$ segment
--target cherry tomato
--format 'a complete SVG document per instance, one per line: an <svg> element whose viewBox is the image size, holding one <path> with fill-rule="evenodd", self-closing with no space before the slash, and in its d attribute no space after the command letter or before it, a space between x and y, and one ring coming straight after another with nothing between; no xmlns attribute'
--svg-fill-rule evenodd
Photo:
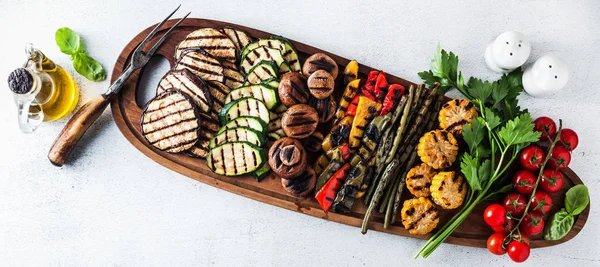
<svg viewBox="0 0 600 267"><path fill-rule="evenodd" d="M533 197L531 199L530 207L532 212L535 212L543 214L547 214L550 210L552 207L552 200L549 194L545 192L541 191L537 191Z"/></svg>
<svg viewBox="0 0 600 267"><path fill-rule="evenodd" d="M505 223L503 225L497 226L493 226L492 229L495 233L500 233L505 235L509 233L512 229L514 226L514 220L509 218L507 218Z"/></svg>
<svg viewBox="0 0 600 267"><path fill-rule="evenodd" d="M521 217L523 214L525 210L528 200L526 197L518 193L509 193L504 199L503 205L507 212L511 214L511 216L516 217Z"/></svg>
<svg viewBox="0 0 600 267"><path fill-rule="evenodd" d="M533 173L527 170L519 170L514 176L512 182L512 184L516 191L524 195L531 194L534 190L537 178Z"/></svg>
<svg viewBox="0 0 600 267"><path fill-rule="evenodd" d="M506 220L506 211L504 207L498 204L492 204L486 208L483 215L484 219L485 222L490 226L499 226L504 224Z"/></svg>
<svg viewBox="0 0 600 267"><path fill-rule="evenodd" d="M578 136L574 130L567 128L565 128L561 130L560 135L560 141L557 142L557 144L566 148L571 151L575 149L578 145Z"/></svg>
<svg viewBox="0 0 600 267"><path fill-rule="evenodd" d="M550 118L548 117L543 116L538 118L534 121L534 130L542 133L541 138L541 140L545 141L549 141L555 138L557 131L556 123Z"/></svg>
<svg viewBox="0 0 600 267"><path fill-rule="evenodd" d="M503 242L506 237L504 234L496 233L490 236L487 241L487 247L489 251L493 254L498 255L502 255L506 253L505 247L504 249L503 246Z"/></svg>
<svg viewBox="0 0 600 267"><path fill-rule="evenodd" d="M566 167L570 164L571 159L571 155L569 150L568 149L561 146L555 146L552 151L550 160L548 161L548 165L551 169L560 170Z"/></svg>
<svg viewBox="0 0 600 267"><path fill-rule="evenodd" d="M508 245L507 249L508 255L513 261L518 263L523 262L529 257L530 253L530 249L529 245L525 242L520 241L516 240L512 240Z"/></svg>
<svg viewBox="0 0 600 267"><path fill-rule="evenodd" d="M545 157L544 151L539 147L535 145L531 145L522 150L520 157L520 161L522 166L527 170L536 171L540 169Z"/></svg>
<svg viewBox="0 0 600 267"><path fill-rule="evenodd" d="M522 232L528 235L536 235L540 233L541 233L544 228L544 221L542 217L539 213L534 212L532 213L528 213L523 219L519 227Z"/></svg>
<svg viewBox="0 0 600 267"><path fill-rule="evenodd" d="M540 183L540 188L544 191L548 193L554 193L560 191L560 190L563 186L564 182L564 178L563 174L559 171L551 170L548 169L543 171Z"/></svg>

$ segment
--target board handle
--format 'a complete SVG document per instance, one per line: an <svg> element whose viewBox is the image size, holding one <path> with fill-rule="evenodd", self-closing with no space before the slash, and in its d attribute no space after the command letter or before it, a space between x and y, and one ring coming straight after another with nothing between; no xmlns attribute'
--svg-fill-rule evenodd
<svg viewBox="0 0 600 267"><path fill-rule="evenodd" d="M81 138L90 126L96 121L106 108L109 102L103 95L98 95L82 106L67 123L57 138L56 138L49 151L48 158L52 164L59 167L63 165L70 154Z"/></svg>

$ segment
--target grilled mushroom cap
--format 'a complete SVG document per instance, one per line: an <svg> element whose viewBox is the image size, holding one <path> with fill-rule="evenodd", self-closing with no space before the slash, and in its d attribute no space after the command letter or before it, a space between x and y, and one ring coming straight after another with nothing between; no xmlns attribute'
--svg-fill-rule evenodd
<svg viewBox="0 0 600 267"><path fill-rule="evenodd" d="M303 66L302 71L304 75L309 76L313 73L318 70L324 70L330 73L333 78L337 78L338 73L339 69L337 63L330 57L325 54L321 53L317 53L307 58Z"/></svg>
<svg viewBox="0 0 600 267"><path fill-rule="evenodd" d="M316 173L311 167L307 167L304 173L295 178L291 179L281 179L282 185L287 192L294 196L299 197L303 197L308 195L314 190L316 183Z"/></svg>
<svg viewBox="0 0 600 267"><path fill-rule="evenodd" d="M451 166L456 159L458 151L458 144L452 133L444 130L435 130L427 133L420 138L417 148L418 155L423 162L435 169L442 169Z"/></svg>
<svg viewBox="0 0 600 267"><path fill-rule="evenodd" d="M308 137L304 139L304 146L307 151L312 152L317 152L321 150L324 137L322 133L316 131Z"/></svg>
<svg viewBox="0 0 600 267"><path fill-rule="evenodd" d="M337 107L337 103L331 94L328 98L324 99L317 99L312 96L309 100L308 105L312 106L317 111L319 118L319 123L329 122L334 117Z"/></svg>
<svg viewBox="0 0 600 267"><path fill-rule="evenodd" d="M291 72L286 74L282 77L278 87L278 91L279 97L282 103L288 108L297 104L305 104L309 101L310 94L306 84L306 80L304 76L300 73L296 72Z"/></svg>
<svg viewBox="0 0 600 267"><path fill-rule="evenodd" d="M328 72L324 70L317 70L309 76L307 83L309 90L313 97L320 99L325 99L329 97L333 93L334 89L335 83L333 76Z"/></svg>
<svg viewBox="0 0 600 267"><path fill-rule="evenodd" d="M301 139L305 138L311 135L315 130L318 124L319 118L316 110L312 107L308 105L304 104L299 104L291 107L284 113L281 120L282 128L286 136Z"/></svg>
<svg viewBox="0 0 600 267"><path fill-rule="evenodd" d="M269 150L269 158L268 162L272 170L283 179L291 179L297 177L305 171L307 166L307 156L303 146L298 140L288 137L283 137L276 141Z"/></svg>

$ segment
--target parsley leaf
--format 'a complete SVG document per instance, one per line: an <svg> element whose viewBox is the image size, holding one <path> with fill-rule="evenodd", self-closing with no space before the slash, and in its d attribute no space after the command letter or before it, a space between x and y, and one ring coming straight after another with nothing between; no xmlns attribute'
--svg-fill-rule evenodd
<svg viewBox="0 0 600 267"><path fill-rule="evenodd" d="M530 113L524 113L519 116L514 118L506 123L506 125L499 130L498 135L505 146L506 147L519 144L524 144L538 141L542 133L534 131L534 126Z"/></svg>
<svg viewBox="0 0 600 267"><path fill-rule="evenodd" d="M474 158L468 153L464 153L461 160L460 167L461 165L461 170L470 186L472 191L478 191L482 190L482 185L480 181L478 172L479 164L478 160Z"/></svg>
<svg viewBox="0 0 600 267"><path fill-rule="evenodd" d="M488 125L488 126L490 129L494 129L495 128L501 124L501 120L500 117L491 109L486 107L484 108L485 116L485 120Z"/></svg>
<svg viewBox="0 0 600 267"><path fill-rule="evenodd" d="M467 144L469 148L471 154L475 154L482 141L484 140L486 133L485 127L485 123L481 117L478 117L469 124L465 125L463 129L463 139Z"/></svg>
<svg viewBox="0 0 600 267"><path fill-rule="evenodd" d="M474 98L476 98L472 100L484 103L485 103L488 98L492 92L492 84L488 81L483 82L482 80L477 78L471 77L468 82L467 86L467 92Z"/></svg>

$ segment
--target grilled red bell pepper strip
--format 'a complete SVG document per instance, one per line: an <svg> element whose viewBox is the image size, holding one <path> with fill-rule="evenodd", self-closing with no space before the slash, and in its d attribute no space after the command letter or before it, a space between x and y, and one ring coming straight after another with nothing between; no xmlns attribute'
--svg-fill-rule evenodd
<svg viewBox="0 0 600 267"><path fill-rule="evenodd" d="M328 211L331 207L335 199L338 192L341 188L352 167L349 163L346 163L333 175L331 177L325 185L317 192L315 197L324 211Z"/></svg>
<svg viewBox="0 0 600 267"><path fill-rule="evenodd" d="M345 114L343 115L348 116L355 116L359 100L359 98L360 94L354 97L348 106L348 107Z"/></svg>
<svg viewBox="0 0 600 267"><path fill-rule="evenodd" d="M395 109L398 104L399 100L404 93L405 93L405 88L401 85L397 84L393 84L391 85L390 85L387 93L383 101L383 107L381 111L381 116L385 115L394 109Z"/></svg>
<svg viewBox="0 0 600 267"><path fill-rule="evenodd" d="M361 89L360 95L361 94L369 98L376 101L376 84L377 78L380 72L378 71L371 71L368 76L367 80Z"/></svg>
<svg viewBox="0 0 600 267"><path fill-rule="evenodd" d="M381 103L384 99L384 98L387 94L389 86L385 76L385 72L382 71L378 74L374 88L374 91L377 101Z"/></svg>

